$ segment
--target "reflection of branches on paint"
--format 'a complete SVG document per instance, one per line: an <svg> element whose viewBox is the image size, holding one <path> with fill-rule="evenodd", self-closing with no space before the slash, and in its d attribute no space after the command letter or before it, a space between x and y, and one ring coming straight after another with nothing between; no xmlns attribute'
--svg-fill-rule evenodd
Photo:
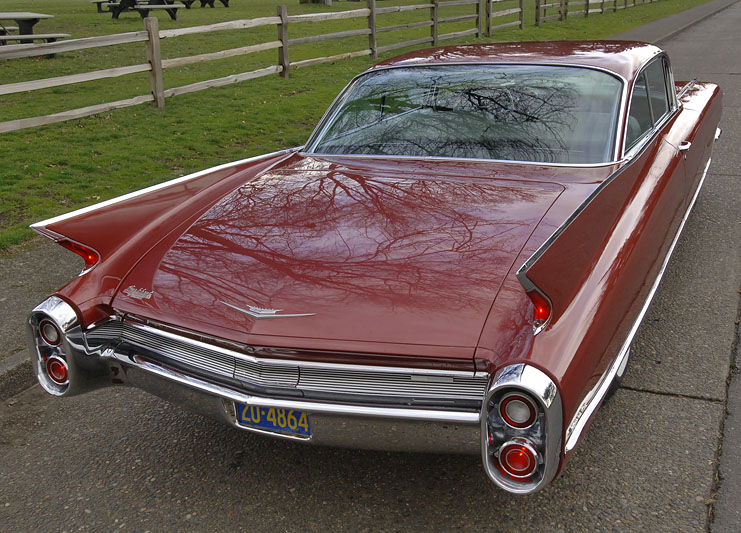
<svg viewBox="0 0 741 533"><path fill-rule="evenodd" d="M489 183L473 181L403 180L372 179L340 172L320 173L270 174L255 183L243 186L210 210L174 245L161 264L158 283L184 294L194 285L219 299L225 294L241 294L262 302L269 301L287 287L295 298L304 289L307 297L318 287L324 287L323 298L339 300L348 294L400 303L413 292L416 303L431 303L445 299L448 307L465 307L472 296L472 285L486 292L495 290L500 278L494 275L507 271L512 254L520 247L521 228L532 224L536 215L522 208L508 215L511 206L524 206L534 201L533 193L521 186L497 186L495 193ZM203 274L218 271L218 280Z"/></svg>
<svg viewBox="0 0 741 533"><path fill-rule="evenodd" d="M609 124L618 103L619 83L608 75L586 69L547 67L509 68L515 71L508 74L506 67L470 67L395 69L370 74L353 88L311 149L316 153L424 156L581 163L602 161L609 156L611 134ZM601 123L607 118L607 126L593 131L578 122L586 115ZM578 70L585 71L580 77L573 73Z"/></svg>

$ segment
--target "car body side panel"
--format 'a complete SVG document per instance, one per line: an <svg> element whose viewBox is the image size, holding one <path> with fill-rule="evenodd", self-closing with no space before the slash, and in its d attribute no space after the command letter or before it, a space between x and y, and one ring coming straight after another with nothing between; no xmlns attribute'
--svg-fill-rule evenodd
<svg viewBox="0 0 741 533"><path fill-rule="evenodd" d="M570 420L585 397L598 381L619 351L648 297L697 185L697 177L705 169L720 111L720 99L716 90L708 89L697 93L693 105L702 108L702 113L686 108L666 124L661 132L603 188L560 235L535 261L526 273L527 277L550 298L553 304L552 323L533 340L528 358L535 367L548 368L561 386L565 421ZM697 152L679 151L677 146L685 140L697 145Z"/></svg>

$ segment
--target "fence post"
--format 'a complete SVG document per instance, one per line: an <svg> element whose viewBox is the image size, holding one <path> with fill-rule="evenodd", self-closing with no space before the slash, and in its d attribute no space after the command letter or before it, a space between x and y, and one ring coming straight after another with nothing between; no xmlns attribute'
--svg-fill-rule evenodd
<svg viewBox="0 0 741 533"><path fill-rule="evenodd" d="M519 4L520 14L519 12L520 17L519 22L520 22L519 27L519 29L523 30L524 28L524 0L519 0Z"/></svg>
<svg viewBox="0 0 741 533"><path fill-rule="evenodd" d="M584 16L585 18L588 17L589 13L590 5L590 0L584 0L585 3L584 8Z"/></svg>
<svg viewBox="0 0 741 533"><path fill-rule="evenodd" d="M491 16L492 12L492 4L491 0L485 0L485 15L486 19L485 24L485 33L486 37L490 37L491 35L492 20Z"/></svg>
<svg viewBox="0 0 741 533"><path fill-rule="evenodd" d="M561 0L561 12L560 14L561 16L560 21L567 20L568 14L568 0Z"/></svg>
<svg viewBox="0 0 741 533"><path fill-rule="evenodd" d="M540 27L541 17L541 0L536 0L535 4L536 6L536 12L535 23L536 27Z"/></svg>
<svg viewBox="0 0 741 533"><path fill-rule="evenodd" d="M368 26L370 31L369 36L369 48L371 51L371 59L376 60L378 56L377 51L376 17L376 0L369 0L367 2L369 11L370 11L368 19Z"/></svg>
<svg viewBox="0 0 741 533"><path fill-rule="evenodd" d="M432 22L431 31L431 36L433 40L433 46L437 46L438 42L438 4L439 0L432 0L432 6L430 12Z"/></svg>
<svg viewBox="0 0 741 533"><path fill-rule="evenodd" d="M164 108L165 103L164 98L164 88L159 33L157 17L146 17L144 20L144 25L148 35L148 39L146 43L148 61L151 67L149 74L150 91L154 98L154 103L157 108Z"/></svg>
<svg viewBox="0 0 741 533"><path fill-rule="evenodd" d="M287 10L285 5L279 5L277 8L277 14L281 21L277 26L278 36L278 40L281 41L282 45L278 50L279 56L279 63L282 67L281 76L286 79L290 76L289 71L289 67L288 32Z"/></svg>
<svg viewBox="0 0 741 533"><path fill-rule="evenodd" d="M600 14L604 14L605 10L605 0L601 0L600 5Z"/></svg>
<svg viewBox="0 0 741 533"><path fill-rule="evenodd" d="M484 35L484 17L486 13L486 9L485 2L488 3L488 0L478 0L478 3L476 4L477 26L477 38L482 38Z"/></svg>

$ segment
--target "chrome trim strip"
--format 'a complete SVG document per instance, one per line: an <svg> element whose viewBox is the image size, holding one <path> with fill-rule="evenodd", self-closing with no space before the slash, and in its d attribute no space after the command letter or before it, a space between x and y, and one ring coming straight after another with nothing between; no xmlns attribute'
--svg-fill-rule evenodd
<svg viewBox="0 0 741 533"><path fill-rule="evenodd" d="M178 372L143 361L137 361L119 354L113 354L111 357L125 366L130 366L226 400L234 401L253 406L300 410L325 414L391 418L405 420L436 421L463 424L479 424L480 411L448 411L444 410L378 407L342 404L333 404L310 401L286 400L252 396Z"/></svg>
<svg viewBox="0 0 741 533"><path fill-rule="evenodd" d="M416 65L391 65L380 67L376 66L355 76L338 95L332 102L303 147L310 150L312 145L316 143L316 139L325 127L326 123L334 114L335 108L353 84L361 77L379 71L406 68L425 68L445 66L496 65L537 66L583 68L604 72L616 78L623 83L618 111L618 117L613 152L613 157L617 157L621 137L616 133L622 131L626 106L628 80L618 73L605 68L589 65L561 63L535 62L522 63L483 61L481 62L451 62ZM452 158L437 158L424 156L424 159L434 159L472 161L481 161L501 163L531 164L535 165L577 167L594 167L615 164L618 160L595 164L575 164L553 163L487 159ZM313 155L331 157L353 157L352 155L334 154L320 154L309 152L302 152L301 155ZM410 156L373 156L355 155L355 157L401 158Z"/></svg>
<svg viewBox="0 0 741 533"><path fill-rule="evenodd" d="M82 208L62 215L31 224L30 228L38 232L40 228L77 216L91 212L124 201L159 190L166 187L186 182L212 172L214 172L242 164L253 162L258 160L301 150L304 146L300 146L240 160L220 165L181 177L170 180L142 189Z"/></svg>
<svg viewBox="0 0 741 533"><path fill-rule="evenodd" d="M586 396L577 410L566 431L566 442L564 450L567 453L574 449L588 421L601 403L608 389L624 360L629 355L631 343L653 298L686 222L697 199L705 179L711 162L711 157L705 168L701 179L675 236L665 257L663 263L645 302L634 323L616 358L594 387Z"/></svg>
<svg viewBox="0 0 741 533"><path fill-rule="evenodd" d="M587 164L583 163L562 163L509 160L451 157L429 156L414 156L359 154L336 154L305 152L300 152L299 155L306 157L318 157L337 158L360 159L395 160L418 160L423 159L426 161L451 161L455 162L460 161L468 162L500 164L526 165L548 167L589 168L598 168L615 165L622 161L611 161L600 163Z"/></svg>

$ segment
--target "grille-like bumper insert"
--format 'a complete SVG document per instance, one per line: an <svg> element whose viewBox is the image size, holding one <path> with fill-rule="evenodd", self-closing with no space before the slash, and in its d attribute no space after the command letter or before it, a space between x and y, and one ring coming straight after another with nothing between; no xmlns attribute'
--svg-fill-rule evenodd
<svg viewBox="0 0 741 533"><path fill-rule="evenodd" d="M172 361L182 367L196 369L255 387L296 391L326 395L345 395L430 401L453 401L482 402L489 378L485 373L449 372L419 369L358 366L342 364L312 363L258 358L148 326L112 321L86 333L88 345L93 348L108 345L114 347L139 348L144 353L156 354L162 362Z"/></svg>

